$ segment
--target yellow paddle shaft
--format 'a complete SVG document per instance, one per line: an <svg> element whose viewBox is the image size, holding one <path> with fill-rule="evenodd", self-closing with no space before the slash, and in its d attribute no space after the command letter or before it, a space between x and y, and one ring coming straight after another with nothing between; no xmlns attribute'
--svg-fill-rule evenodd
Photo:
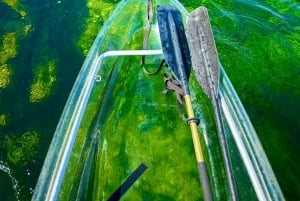
<svg viewBox="0 0 300 201"><path fill-rule="evenodd" d="M204 161L203 155L202 153L200 141L199 139L197 126L196 122L191 122L189 123L192 135L192 139L193 141L194 147L197 163L205 162ZM191 96L189 95L185 95L184 97L186 105L187 110L188 118L193 118L195 117L193 107L192 108Z"/></svg>

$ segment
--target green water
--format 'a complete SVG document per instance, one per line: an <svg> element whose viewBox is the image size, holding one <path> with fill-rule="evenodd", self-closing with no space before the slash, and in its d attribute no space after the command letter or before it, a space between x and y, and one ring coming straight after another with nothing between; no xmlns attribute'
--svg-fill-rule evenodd
<svg viewBox="0 0 300 201"><path fill-rule="evenodd" d="M299 191L300 159L299 150L300 152L299 140L300 122L299 117L300 107L299 103L300 99L300 29L299 31L300 4L294 1L238 1L230 3L222 2L224 3L217 4L203 2L211 11L210 13L220 59L240 97L252 121L269 159L285 196L289 200L298 200L300 197Z"/></svg>
<svg viewBox="0 0 300 201"><path fill-rule="evenodd" d="M118 1L102 1L76 2L68 0L64 1L0 1L0 73L0 170L0 191L1 199L14 201L17 197L22 200L28 200L34 187L48 147L68 95L77 74L82 64L84 57L98 30ZM269 159L285 196L289 200L300 200L300 171L298 167L299 163L300 144L299 140L300 122L298 118L300 111L299 101L300 97L300 3L296 1L248 1L182 1L183 5L190 11L200 5L206 5L210 15L220 59L239 95L252 121ZM19 183L14 189L12 184L15 180Z"/></svg>

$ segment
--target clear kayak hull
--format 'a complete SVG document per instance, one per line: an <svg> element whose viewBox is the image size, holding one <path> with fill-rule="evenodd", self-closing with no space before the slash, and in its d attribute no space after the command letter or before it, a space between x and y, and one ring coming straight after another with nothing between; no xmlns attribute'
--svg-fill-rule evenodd
<svg viewBox="0 0 300 201"><path fill-rule="evenodd" d="M123 197L123 200L201 200L202 197L190 132L188 127L178 112L178 105L175 95L171 93L163 95L164 86L163 79L164 70L154 76L145 75L141 63L141 56L130 56L125 53L121 56L115 56L103 52L119 50L141 50L147 22L147 2L135 0L121 1L116 9L102 28L88 54L72 90L56 130L41 172L32 200L106 200L141 163L145 163L148 167L144 174L134 183ZM284 200L275 177L251 123L236 93L224 71L221 66L220 87L221 106L232 164L240 200ZM193 105L196 115L201 120L198 128L209 173L215 200L229 200L228 188L224 171L214 118L212 105L192 73L189 83L193 99ZM150 33L147 50L156 50L146 57L145 63L147 69L151 71L155 70L163 59L156 22L154 19ZM159 0L152 3L154 7L159 4L166 4L179 8L184 19L188 12L176 1L168 0Z"/></svg>

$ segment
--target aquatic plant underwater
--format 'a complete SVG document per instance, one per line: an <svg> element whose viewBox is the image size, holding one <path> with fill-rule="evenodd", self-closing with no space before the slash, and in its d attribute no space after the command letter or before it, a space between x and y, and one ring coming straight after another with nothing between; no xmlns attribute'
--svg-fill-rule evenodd
<svg viewBox="0 0 300 201"><path fill-rule="evenodd" d="M46 1L42 4L38 1L1 0L0 5L1 21L0 36L0 177L0 193L4 200L29 200L57 123L74 80L95 37L101 27L119 1L95 0L87 0L87 2L59 1ZM206 0L194 1L181 0L182 4L190 11L202 4L208 8L214 33L220 60L239 95L249 115L266 152L280 185L287 200L295 200L300 198L300 171L298 167L300 163L299 119L300 109L299 103L300 99L300 3L296 1L259 0L223 1L210 1Z"/></svg>

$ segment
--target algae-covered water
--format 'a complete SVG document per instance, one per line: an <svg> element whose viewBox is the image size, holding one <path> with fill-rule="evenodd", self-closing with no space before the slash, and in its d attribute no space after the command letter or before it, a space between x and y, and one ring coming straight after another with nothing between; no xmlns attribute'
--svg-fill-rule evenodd
<svg viewBox="0 0 300 201"><path fill-rule="evenodd" d="M1 0L0 5L0 161L0 192L1 200L30 200L30 199L53 134L66 100L87 52L96 34L118 2L113 0L96 0L78 1L62 0L58 1L16 0ZM300 108L300 1L275 0L255 1L250 0L220 1L190 1L186 0L181 2L189 11L203 4L208 8L220 59L240 97L250 117L269 159L279 183L287 200L300 200L300 171L298 167L300 163L300 122L299 118Z"/></svg>

